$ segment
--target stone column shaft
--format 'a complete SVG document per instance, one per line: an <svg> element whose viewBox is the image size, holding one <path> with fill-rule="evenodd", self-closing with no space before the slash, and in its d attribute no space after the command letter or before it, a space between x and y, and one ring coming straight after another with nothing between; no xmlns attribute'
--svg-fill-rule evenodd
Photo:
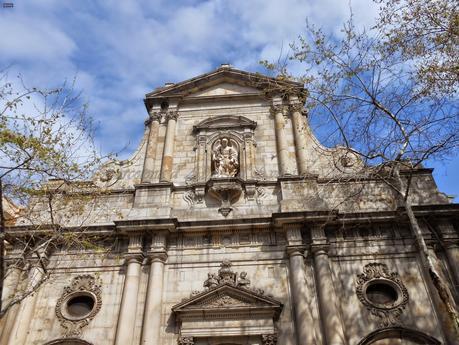
<svg viewBox="0 0 459 345"><path fill-rule="evenodd" d="M307 174L307 158L306 147L307 143L306 141L306 137L303 130L305 125L302 113L303 104L299 103L295 103L291 105L292 117L292 122L296 153L297 159L298 171L299 175L303 175Z"/></svg>
<svg viewBox="0 0 459 345"><path fill-rule="evenodd" d="M143 259L142 248L142 236L133 233L129 238L128 252L125 256L127 266L120 309L119 314L115 341L115 345L133 344L132 342L134 337L135 323L137 311L137 306L141 268L141 264Z"/></svg>
<svg viewBox="0 0 459 345"><path fill-rule="evenodd" d="M448 243L445 250L449 265L450 270L453 277L455 288L457 293L459 294L459 243Z"/></svg>
<svg viewBox="0 0 459 345"><path fill-rule="evenodd" d="M167 257L166 253L160 253L152 255L150 269L148 286L146 298L143 324L142 329L142 334L141 345L153 345L160 344L160 338L161 316L162 306L163 284L164 263Z"/></svg>
<svg viewBox="0 0 459 345"><path fill-rule="evenodd" d="M163 152L161 169L160 178L160 182L170 182L172 177L173 154L174 148L175 134L176 126L176 122L178 115L178 111L169 111L166 116L167 121L167 126L164 147Z"/></svg>
<svg viewBox="0 0 459 345"><path fill-rule="evenodd" d="M8 269L7 274L4 281L4 285L2 302L2 306L6 307L11 301L18 288L20 278L22 271L19 267L13 266ZM16 315L19 308L19 304L14 304L16 305L11 306L1 321L0 319L0 344L7 344L8 338L10 334L11 329L14 324Z"/></svg>
<svg viewBox="0 0 459 345"><path fill-rule="evenodd" d="M34 315L38 292L36 290L21 301L17 316L16 316L14 324L9 337L8 345L25 345L30 331L30 326ZM29 280L27 288L27 291L31 291L38 288L36 284L41 284L41 282L44 277L44 272L40 262L35 262L32 267L29 273Z"/></svg>
<svg viewBox="0 0 459 345"><path fill-rule="evenodd" d="M159 113L151 112L149 120L149 132L144 166L142 176L142 182L154 182L156 179L154 170L154 166L156 157L157 141L159 131L159 127L161 115Z"/></svg>
<svg viewBox="0 0 459 345"><path fill-rule="evenodd" d="M320 313L327 345L346 345L343 328L339 314L337 305L337 298L335 293L333 281L331 275L330 265L327 251L323 247L313 248L314 256L314 264Z"/></svg>
<svg viewBox="0 0 459 345"><path fill-rule="evenodd" d="M290 168L289 159L288 147L284 129L285 125L283 110L283 105L275 105L271 108L274 114L275 127L277 150L278 158L279 172L280 176L282 176L290 173L289 168Z"/></svg>
<svg viewBox="0 0 459 345"><path fill-rule="evenodd" d="M304 259L301 249L297 248L290 249L289 268L289 277L293 300L293 306L295 317L295 327L297 338L297 345L311 345L316 344L314 333L314 327L312 315L308 303L308 293L306 283Z"/></svg>

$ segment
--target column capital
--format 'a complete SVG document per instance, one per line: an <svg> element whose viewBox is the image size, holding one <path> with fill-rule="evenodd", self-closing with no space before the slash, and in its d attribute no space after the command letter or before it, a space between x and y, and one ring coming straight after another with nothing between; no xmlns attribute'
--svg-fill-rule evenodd
<svg viewBox="0 0 459 345"><path fill-rule="evenodd" d="M151 252L147 253L147 257L149 258L150 262L160 262L165 263L167 260L168 256L167 252L163 251L154 251L156 252Z"/></svg>
<svg viewBox="0 0 459 345"><path fill-rule="evenodd" d="M166 121L173 120L177 120L179 116L179 112L176 110L168 110L165 115Z"/></svg>
<svg viewBox="0 0 459 345"><path fill-rule="evenodd" d="M304 257L304 253L306 249L306 246L300 245L288 245L290 246L286 246L286 251L289 257L300 256Z"/></svg>
<svg viewBox="0 0 459 345"><path fill-rule="evenodd" d="M311 252L315 255L313 256L328 254L328 253L330 246L328 243L313 243L311 246Z"/></svg>
<svg viewBox="0 0 459 345"><path fill-rule="evenodd" d="M160 111L156 111L152 109L151 111L150 109L149 115L146 121L145 120L145 125L148 126L151 122L156 121L159 123L160 122L163 115Z"/></svg>
<svg viewBox="0 0 459 345"><path fill-rule="evenodd" d="M459 240L445 240L444 243L446 249L459 248Z"/></svg>
<svg viewBox="0 0 459 345"><path fill-rule="evenodd" d="M304 107L305 106L301 103L290 103L289 106L290 111L292 112L296 112L303 113Z"/></svg>
<svg viewBox="0 0 459 345"><path fill-rule="evenodd" d="M123 255L126 264L128 264L133 262L142 263L144 258L144 257L143 253L127 253Z"/></svg>
<svg viewBox="0 0 459 345"><path fill-rule="evenodd" d="M273 115L275 115L279 113L283 114L286 106L282 104L272 104L270 108L270 110Z"/></svg>

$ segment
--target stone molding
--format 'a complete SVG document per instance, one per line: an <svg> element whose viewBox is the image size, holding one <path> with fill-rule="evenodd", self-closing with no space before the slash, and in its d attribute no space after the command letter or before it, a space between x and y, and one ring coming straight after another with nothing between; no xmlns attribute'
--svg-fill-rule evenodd
<svg viewBox="0 0 459 345"><path fill-rule="evenodd" d="M364 266L363 273L357 275L356 290L357 296L363 305L369 310L372 315L378 319L381 327L386 327L399 325L399 319L409 300L409 295L407 290L400 278L398 272L390 272L386 264L378 263L373 262ZM392 303L383 305L374 303L367 298L366 290L370 284L376 282L386 284L395 289L397 293L397 299Z"/></svg>
<svg viewBox="0 0 459 345"><path fill-rule="evenodd" d="M90 321L94 318L101 308L102 304L101 293L101 282L96 278L91 275L79 275L74 278L70 286L65 287L63 292L56 305L55 310L56 315L60 323L62 328L64 328L64 337L76 337L81 336L82 328L88 325ZM90 313L80 318L72 317L65 312L66 304L73 296L77 296L80 294L89 294L94 300L94 305Z"/></svg>

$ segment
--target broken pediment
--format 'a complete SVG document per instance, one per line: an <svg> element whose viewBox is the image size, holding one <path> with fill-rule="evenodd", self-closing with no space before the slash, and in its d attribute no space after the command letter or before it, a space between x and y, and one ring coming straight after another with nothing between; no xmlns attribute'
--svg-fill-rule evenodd
<svg viewBox="0 0 459 345"><path fill-rule="evenodd" d="M179 319L191 315L195 315L197 311L202 315L214 316L220 314L225 315L229 312L243 315L249 312L258 310L268 314L272 318L277 319L282 309L282 304L270 297L261 294L249 289L230 285L228 282L217 287L208 290L193 296L189 299L182 302L173 307L172 309Z"/></svg>
<svg viewBox="0 0 459 345"><path fill-rule="evenodd" d="M208 278L203 284L205 291L194 291L189 299L183 301L172 308L178 319L182 319L187 316L195 316L197 311L200 316L206 315L210 316L225 315L229 312L233 315L245 315L257 311L270 318L277 319L282 309L282 304L271 297L264 294L263 290L251 287L251 283L247 276L246 272L237 273L231 270L231 263L224 260L217 274L209 273Z"/></svg>
<svg viewBox="0 0 459 345"><path fill-rule="evenodd" d="M283 307L282 303L265 294L263 290L251 287L251 283L246 272L234 272L231 268L231 261L223 261L217 274L210 272L203 285L206 290L193 292L189 298L172 307L180 328L179 344L193 344L200 339L221 339L221 337L238 337L253 336L262 339L273 339L275 342L263 342L263 344L275 344L277 328L274 322L278 320Z"/></svg>

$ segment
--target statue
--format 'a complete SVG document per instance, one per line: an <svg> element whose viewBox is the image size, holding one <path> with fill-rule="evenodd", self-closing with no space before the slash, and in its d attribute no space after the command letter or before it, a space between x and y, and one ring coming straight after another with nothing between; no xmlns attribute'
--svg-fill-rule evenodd
<svg viewBox="0 0 459 345"><path fill-rule="evenodd" d="M238 153L236 149L232 147L230 142L228 138L222 138L218 144L215 147L212 153L212 160L214 165L214 169L213 176L220 177L233 177L237 175L239 166Z"/></svg>
<svg viewBox="0 0 459 345"><path fill-rule="evenodd" d="M250 285L250 281L247 277L247 272L243 271L244 272L241 272L237 282L237 286L239 287L246 288Z"/></svg>
<svg viewBox="0 0 459 345"><path fill-rule="evenodd" d="M211 289L219 285L219 282L217 277L216 274L208 273L208 279L205 281L203 286L206 288Z"/></svg>

